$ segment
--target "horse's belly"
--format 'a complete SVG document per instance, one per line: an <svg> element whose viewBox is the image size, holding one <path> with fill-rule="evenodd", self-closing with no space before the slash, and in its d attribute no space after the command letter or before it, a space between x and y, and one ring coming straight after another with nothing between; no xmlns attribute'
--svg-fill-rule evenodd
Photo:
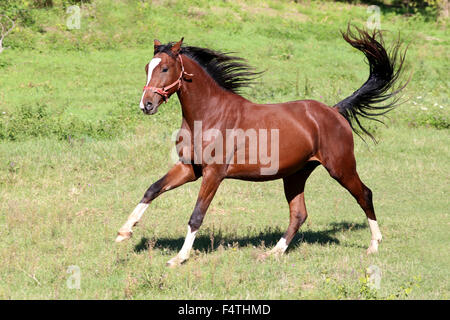
<svg viewBox="0 0 450 320"><path fill-rule="evenodd" d="M235 151L231 163L228 162L227 177L255 181L262 181L278 179L289 175L301 169L305 164L314 155L313 146L310 139L301 131L294 130L288 131L282 128L277 135L270 134L270 139L258 139L257 146L251 148L249 143L240 144Z"/></svg>
<svg viewBox="0 0 450 320"><path fill-rule="evenodd" d="M226 177L231 178L252 181L265 181L279 179L290 175L301 169L312 156L309 154L304 153L302 154L293 152L288 154L280 153L278 157L269 158L270 161L263 163L259 162L255 164L229 164Z"/></svg>

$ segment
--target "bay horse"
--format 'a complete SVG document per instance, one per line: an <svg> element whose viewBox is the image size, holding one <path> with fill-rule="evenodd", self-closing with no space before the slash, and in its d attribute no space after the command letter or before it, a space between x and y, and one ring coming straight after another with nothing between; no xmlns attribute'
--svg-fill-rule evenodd
<svg viewBox="0 0 450 320"><path fill-rule="evenodd" d="M227 178L251 181L264 181L283 179L284 191L290 210L290 221L287 230L274 248L263 256L283 254L296 233L307 217L304 194L306 180L318 165L324 166L331 176L350 192L366 214L371 233L371 241L366 253L376 253L382 238L375 215L371 191L360 179L357 172L354 151L353 132L373 137L360 122L361 117L380 121L374 117L387 113L397 105L398 98L394 97L406 84L395 90L394 86L400 74L406 53L398 54L401 42L397 41L388 55L380 31L369 32L356 27L356 33L349 25L346 32L341 32L345 41L355 48L363 52L369 62L370 74L367 81L354 93L332 107L313 100L301 100L276 104L256 104L239 95L239 89L248 85L260 75L241 58L208 49L182 45L183 39L175 43L161 44L159 40L154 40L154 56L145 68L147 79L139 106L145 114L155 114L160 105L176 93L181 104L182 114L181 132L176 141L179 160L163 177L151 185L124 225L119 230L116 243L132 237L132 228L140 219L151 202L162 193L203 177L195 207L188 223L188 229L184 244L178 254L167 262L167 266L177 266L187 260L197 232L203 221L208 208L221 182ZM229 144L224 152L222 138L231 134L233 142L240 137L240 143ZM261 157L261 151L278 156L270 158L276 165L269 164L274 170L269 170L267 158ZM273 143L268 146L261 142L267 141L268 129ZM390 103L378 105L390 98Z"/></svg>

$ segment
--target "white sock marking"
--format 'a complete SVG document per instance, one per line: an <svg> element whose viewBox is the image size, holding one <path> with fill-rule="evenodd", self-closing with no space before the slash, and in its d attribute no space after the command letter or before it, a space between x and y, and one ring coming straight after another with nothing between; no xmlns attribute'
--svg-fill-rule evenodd
<svg viewBox="0 0 450 320"><path fill-rule="evenodd" d="M286 250L288 246L284 237L282 237L278 242L276 245L273 249L273 251L278 251L282 253L284 253Z"/></svg>
<svg viewBox="0 0 450 320"><path fill-rule="evenodd" d="M139 203L133 211L132 214L133 218L137 221L139 221L141 218L146 209L148 208L149 204L143 203Z"/></svg>
<svg viewBox="0 0 450 320"><path fill-rule="evenodd" d="M162 58L153 58L149 63L148 69L147 82L146 86L148 86L150 82L154 68L160 63L161 59ZM143 109L144 109L143 99L145 94L145 92L144 90L140 103L140 108Z"/></svg>
<svg viewBox="0 0 450 320"><path fill-rule="evenodd" d="M178 254L178 256L184 259L188 259L190 251L193 245L196 235L197 231L192 232L190 226L188 226L188 229L185 241L182 248Z"/></svg>
<svg viewBox="0 0 450 320"><path fill-rule="evenodd" d="M373 219L368 218L368 221L372 237L371 239L374 240L380 241L382 240L382 236L378 226L378 224L376 220L371 220Z"/></svg>
<svg viewBox="0 0 450 320"><path fill-rule="evenodd" d="M133 227L141 218L146 209L148 208L149 204L141 203L139 203L130 215L127 221L124 225L120 230L125 231L131 232Z"/></svg>

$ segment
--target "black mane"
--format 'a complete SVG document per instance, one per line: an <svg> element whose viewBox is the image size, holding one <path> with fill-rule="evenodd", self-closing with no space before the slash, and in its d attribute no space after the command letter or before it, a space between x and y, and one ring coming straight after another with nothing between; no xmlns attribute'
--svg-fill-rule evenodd
<svg viewBox="0 0 450 320"><path fill-rule="evenodd" d="M254 68L245 63L245 59L239 57L228 55L231 53L224 53L204 48L189 46L182 46L180 53L185 55L197 62L216 82L219 85L224 89L234 93L239 93L241 88L251 86L255 81L255 79L263 72L255 72ZM174 43L167 43L169 44L157 46L154 53L164 52L172 56L171 48Z"/></svg>

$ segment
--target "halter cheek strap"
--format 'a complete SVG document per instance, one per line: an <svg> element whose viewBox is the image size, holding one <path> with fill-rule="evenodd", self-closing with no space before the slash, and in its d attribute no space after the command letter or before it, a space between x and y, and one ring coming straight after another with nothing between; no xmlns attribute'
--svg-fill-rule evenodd
<svg viewBox="0 0 450 320"><path fill-rule="evenodd" d="M179 90L181 86L184 74L185 75L192 77L194 75L188 73L184 71L184 67L181 55L179 53L177 56L180 60L181 68L181 72L179 77L176 81L169 85L164 87L160 87L144 86L143 91L151 90L153 92L158 94L162 96L165 103L166 103L170 95ZM173 88L173 87L177 86L176 90L170 93L169 94L169 90Z"/></svg>

